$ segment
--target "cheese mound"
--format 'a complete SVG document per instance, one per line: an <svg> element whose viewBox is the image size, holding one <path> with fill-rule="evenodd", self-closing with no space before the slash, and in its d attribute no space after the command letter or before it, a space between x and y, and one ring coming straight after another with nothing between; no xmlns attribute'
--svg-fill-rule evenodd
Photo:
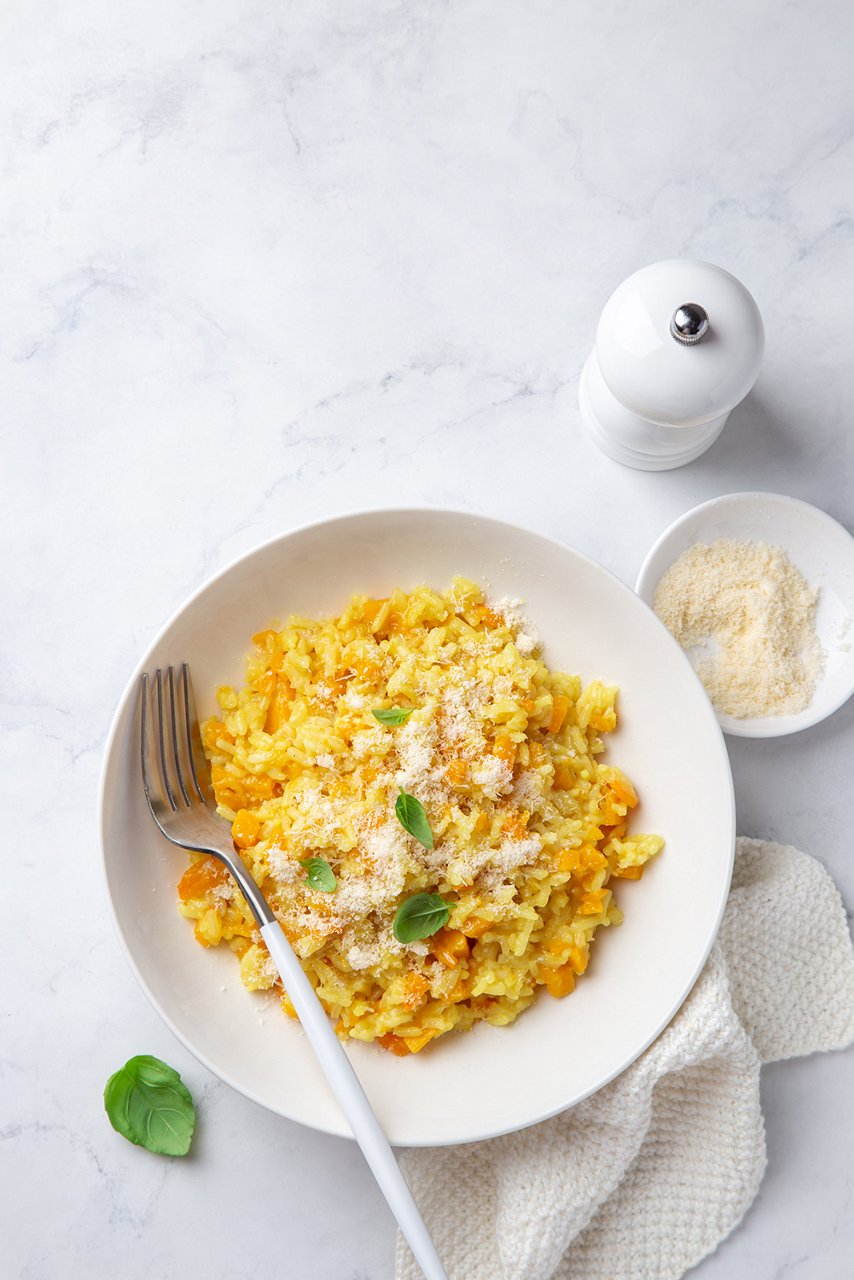
<svg viewBox="0 0 854 1280"><path fill-rule="evenodd" d="M825 658L815 633L815 615L818 597L781 548L760 543L744 542L723 538L709 544L697 544L687 549L663 575L655 591L654 610L687 653L717 710L736 718L796 714L809 705Z"/></svg>

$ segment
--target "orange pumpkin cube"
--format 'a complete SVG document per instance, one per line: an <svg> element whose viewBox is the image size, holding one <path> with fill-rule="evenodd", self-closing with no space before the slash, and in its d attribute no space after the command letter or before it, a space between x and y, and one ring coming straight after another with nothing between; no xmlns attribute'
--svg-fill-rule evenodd
<svg viewBox="0 0 854 1280"><path fill-rule="evenodd" d="M616 878L631 880L639 880L642 876L644 872L644 865L630 866L621 868L617 866L612 869L611 875Z"/></svg>
<svg viewBox="0 0 854 1280"><path fill-rule="evenodd" d="M570 704L570 700L566 695L558 694L554 696L552 710L547 730L551 733L558 733L560 730L566 718Z"/></svg>
<svg viewBox="0 0 854 1280"><path fill-rule="evenodd" d="M551 995L555 998L562 998L571 993L575 987L575 971L570 963L557 968L547 968L542 973L542 981Z"/></svg>
<svg viewBox="0 0 854 1280"><path fill-rule="evenodd" d="M403 1001L403 1006L407 1011L412 1012L423 1004L430 987L429 981L422 975L413 972L407 976Z"/></svg>
<svg viewBox="0 0 854 1280"><path fill-rule="evenodd" d="M232 839L237 846L243 849L253 846L257 841L261 826L261 822L257 815L246 809L239 809L232 824Z"/></svg>
<svg viewBox="0 0 854 1280"><path fill-rule="evenodd" d="M419 1052L437 1034L436 1030L431 1028L424 1030L415 1036L409 1036L404 1039L408 1052L414 1054Z"/></svg>
<svg viewBox="0 0 854 1280"><path fill-rule="evenodd" d="M220 740L232 745L234 740L222 722L217 719L212 719L205 723L203 734L203 739L205 747L210 751L215 751Z"/></svg>
<svg viewBox="0 0 854 1280"><path fill-rule="evenodd" d="M469 942L467 936L462 931L445 927L437 932L431 940L430 949L432 953L445 967L456 968L469 954Z"/></svg>
<svg viewBox="0 0 854 1280"><path fill-rule="evenodd" d="M476 939L482 936L491 926L491 922L477 916L469 916L463 923L461 931L468 939Z"/></svg>
<svg viewBox="0 0 854 1280"><path fill-rule="evenodd" d="M457 758L451 760L446 770L446 776L451 785L458 786L465 784L468 774L468 767L465 760Z"/></svg>
<svg viewBox="0 0 854 1280"><path fill-rule="evenodd" d="M507 763L510 768L514 767L516 756L516 744L507 733L499 733L495 738L492 749L492 754Z"/></svg>
<svg viewBox="0 0 854 1280"><path fill-rule="evenodd" d="M280 675L275 678L275 686L271 693L264 726L266 733L274 734L288 716L288 706L294 695L294 690L286 677Z"/></svg>
<svg viewBox="0 0 854 1280"><path fill-rule="evenodd" d="M362 617L369 622L373 622L384 604L387 603L387 598L379 599L368 598L364 603L362 607Z"/></svg>
<svg viewBox="0 0 854 1280"><path fill-rule="evenodd" d="M410 1052L407 1041L393 1033L388 1033L376 1038L376 1043L384 1049L391 1052L397 1056L408 1056Z"/></svg>
<svg viewBox="0 0 854 1280"><path fill-rule="evenodd" d="M566 765L560 764L555 767L553 786L554 790L563 791L570 791L575 784L575 775L572 769Z"/></svg>
<svg viewBox="0 0 854 1280"><path fill-rule="evenodd" d="M189 866L180 879L178 886L178 896L183 901L200 898L216 885L224 883L228 877L228 872L222 863L216 858L210 855L205 855Z"/></svg>

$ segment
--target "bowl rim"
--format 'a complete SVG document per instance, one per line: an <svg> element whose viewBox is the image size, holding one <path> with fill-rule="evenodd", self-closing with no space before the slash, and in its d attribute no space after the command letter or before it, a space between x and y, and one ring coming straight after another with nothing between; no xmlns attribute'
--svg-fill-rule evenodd
<svg viewBox="0 0 854 1280"><path fill-rule="evenodd" d="M119 730L128 703L137 695L139 680L148 656L172 625L203 592L242 564L278 542L313 529L358 518L427 514L480 521L536 537L574 556L607 576L649 613L669 643L677 660L685 664L693 679L703 688L684 652L645 600L613 571L567 542L517 523L475 511L423 504L407 506L354 508L296 525L253 544L203 580L169 615L148 642L131 673L115 708L104 747L98 785L98 828L101 881L113 929L129 967L156 1014L188 1052L215 1077L264 1110L315 1131L355 1141L346 1124L307 1122L293 1111L272 1107L255 1090L235 1079L231 1073L214 1066L207 1054L197 1048L165 1011L138 966L124 934L110 888L108 871L106 806L108 774ZM727 835L728 859L720 897L715 909L713 926L700 956L684 985L683 993L647 1037L603 1079L568 1102L541 1111L520 1123L500 1124L473 1135L446 1140L439 1144L430 1139L397 1141L393 1145L416 1148L463 1145L521 1131L565 1112L611 1083L639 1059L671 1023L692 992L705 967L719 932L730 891L734 864L736 836L736 804L732 770L723 733L709 701L710 723L717 730L716 748L727 784L728 809L721 820Z"/></svg>
<svg viewBox="0 0 854 1280"><path fill-rule="evenodd" d="M653 560L675 534L713 508L726 504L736 507L759 501L804 510L817 524L822 524L835 536L842 532L851 542L854 555L854 538L841 522L819 507L802 499L774 491L750 490L720 495L690 508L665 528L649 549L638 572L635 592L648 608L652 607L647 597L654 589L661 576L652 585L649 580ZM789 736L820 723L838 711L854 694L853 686L827 702L816 706L812 704L793 717L752 717L741 720L715 709L719 725L726 735L745 738L762 739ZM667 567L676 562L673 556Z"/></svg>

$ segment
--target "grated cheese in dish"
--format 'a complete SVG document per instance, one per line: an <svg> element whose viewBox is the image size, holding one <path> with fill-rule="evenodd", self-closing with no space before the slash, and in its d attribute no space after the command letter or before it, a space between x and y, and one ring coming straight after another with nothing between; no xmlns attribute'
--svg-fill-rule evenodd
<svg viewBox="0 0 854 1280"><path fill-rule="evenodd" d="M654 610L689 656L717 711L739 718L795 714L809 705L825 659L814 628L818 596L781 548L760 543L742 542L724 538L688 548L663 575L655 591Z"/></svg>
<svg viewBox="0 0 854 1280"><path fill-rule="evenodd" d="M219 809L341 1035L375 1042L400 1055L417 1052L440 1035L482 1022L507 1025L545 989L555 997L567 995L586 968L596 930L621 921L613 890L620 880L640 878L645 864L663 845L659 836L627 833L637 793L618 768L602 763L603 735L616 728L616 688L550 670L538 655L539 641L516 600L489 605L478 585L458 577L447 591L396 591L385 601L356 595L339 617L320 621L292 618L284 629L257 633L244 689L219 689L220 716L202 727ZM243 982L252 990L282 989L242 896L230 892L217 860L195 856L179 887L181 907L204 946L225 944L238 954ZM404 944L394 933L395 915L403 902L418 893L439 894L449 909L448 923L428 937ZM421 802L432 833L433 848L426 848L399 822L394 805L401 790ZM302 861L323 858L335 874L333 892L312 888ZM409 713L402 724L379 724L372 711L393 708Z"/></svg>

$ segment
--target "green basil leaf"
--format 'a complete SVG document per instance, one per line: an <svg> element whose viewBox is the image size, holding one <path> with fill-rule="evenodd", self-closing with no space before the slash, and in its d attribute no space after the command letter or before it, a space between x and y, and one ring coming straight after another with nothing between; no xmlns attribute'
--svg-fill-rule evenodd
<svg viewBox="0 0 854 1280"><path fill-rule="evenodd" d="M109 1078L104 1091L104 1105L111 1124L116 1131L133 1143L155 1153L173 1156L184 1156L189 1150L194 1130L196 1113L190 1093L175 1070L153 1055L135 1056Z"/></svg>
<svg viewBox="0 0 854 1280"><path fill-rule="evenodd" d="M405 900L396 913L393 928L394 935L399 942L407 943L433 935L448 922L450 907L438 894L421 894L412 896Z"/></svg>
<svg viewBox="0 0 854 1280"><path fill-rule="evenodd" d="M329 863L324 859L316 857L310 857L300 861L300 865L307 870L307 883L317 891L326 892L333 892L337 885L337 879Z"/></svg>
<svg viewBox="0 0 854 1280"><path fill-rule="evenodd" d="M392 708L379 708L373 709L372 714L381 724L389 726L398 726L404 723L412 713L413 708L406 709L394 707Z"/></svg>
<svg viewBox="0 0 854 1280"><path fill-rule="evenodd" d="M421 802L401 789L395 805L395 813L402 826L421 843L425 849L432 849L434 845L433 835L423 806Z"/></svg>

